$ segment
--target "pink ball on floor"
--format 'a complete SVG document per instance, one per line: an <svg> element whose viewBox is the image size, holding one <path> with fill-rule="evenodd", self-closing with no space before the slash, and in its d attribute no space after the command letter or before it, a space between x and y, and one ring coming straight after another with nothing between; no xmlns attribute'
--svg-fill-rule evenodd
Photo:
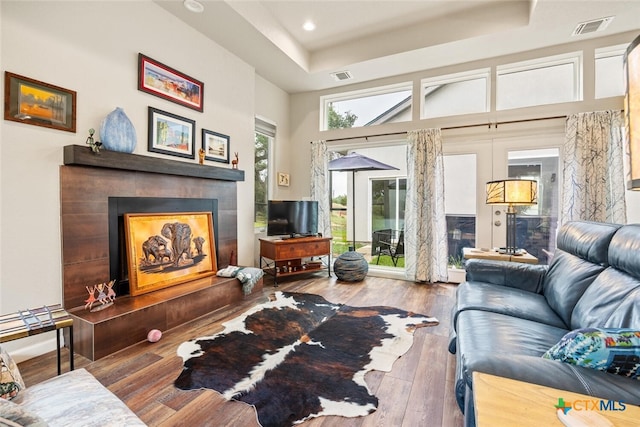
<svg viewBox="0 0 640 427"><path fill-rule="evenodd" d="M154 343L158 341L159 341L162 336L162 332L160 330L156 329L153 329L149 331L147 337L148 341Z"/></svg>

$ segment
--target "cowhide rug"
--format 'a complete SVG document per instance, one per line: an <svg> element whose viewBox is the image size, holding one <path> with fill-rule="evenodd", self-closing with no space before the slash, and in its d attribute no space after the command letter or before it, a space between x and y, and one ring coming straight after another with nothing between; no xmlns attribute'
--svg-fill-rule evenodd
<svg viewBox="0 0 640 427"><path fill-rule="evenodd" d="M366 373L372 370L390 371L393 363L411 347L415 328L439 324L437 319L390 307L354 307L331 303L320 296L311 294L278 292L272 295L271 301L257 306L224 324L225 329L215 335L193 339L180 345L177 353L184 359L184 369L174 384L181 389L209 388L220 392L226 399L243 401L255 407L259 423L263 426L290 426L310 418L327 415L350 417L364 416L376 410L378 399L370 393L364 379Z"/></svg>

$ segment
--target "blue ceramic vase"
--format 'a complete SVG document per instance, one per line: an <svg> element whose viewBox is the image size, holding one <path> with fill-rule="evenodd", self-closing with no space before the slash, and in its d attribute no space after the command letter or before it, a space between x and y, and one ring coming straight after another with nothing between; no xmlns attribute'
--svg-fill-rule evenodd
<svg viewBox="0 0 640 427"><path fill-rule="evenodd" d="M135 129L132 123L125 113L122 108L118 107L107 115L101 123L100 132L100 139L104 148L111 151L115 151L127 153L132 153L136 147L137 139Z"/></svg>

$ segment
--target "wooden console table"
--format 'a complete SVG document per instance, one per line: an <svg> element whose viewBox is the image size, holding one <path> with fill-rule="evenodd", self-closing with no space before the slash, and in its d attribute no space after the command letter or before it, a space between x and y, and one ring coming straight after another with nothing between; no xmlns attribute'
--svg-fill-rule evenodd
<svg viewBox="0 0 640 427"><path fill-rule="evenodd" d="M0 316L0 343L19 339L50 331L56 330L57 346L57 370L59 376L61 372L60 331L65 328L69 328L68 340L68 344L70 356L70 370L74 370L73 322L71 316L59 305L52 305L33 309L25 310L21 310L15 313Z"/></svg>
<svg viewBox="0 0 640 427"><path fill-rule="evenodd" d="M313 262L312 257L327 257L326 267L329 277L331 274L331 265L330 261L331 253L331 237L300 237L294 238L260 239L260 267L268 274L274 277L274 285L277 286L277 281L278 277L282 277L312 272L323 269L325 263L319 260Z"/></svg>

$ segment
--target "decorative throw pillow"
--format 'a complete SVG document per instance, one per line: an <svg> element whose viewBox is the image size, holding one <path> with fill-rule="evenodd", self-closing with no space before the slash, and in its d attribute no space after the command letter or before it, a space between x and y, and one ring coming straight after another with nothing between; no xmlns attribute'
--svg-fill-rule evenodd
<svg viewBox="0 0 640 427"><path fill-rule="evenodd" d="M8 353L0 347L0 398L9 400L15 397L19 391L25 388L25 386L16 364Z"/></svg>
<svg viewBox="0 0 640 427"><path fill-rule="evenodd" d="M640 380L640 330L616 328L612 329L596 328L585 328L572 331L563 336L560 341L551 348L544 354L543 358L561 361L567 363L599 370Z"/></svg>

